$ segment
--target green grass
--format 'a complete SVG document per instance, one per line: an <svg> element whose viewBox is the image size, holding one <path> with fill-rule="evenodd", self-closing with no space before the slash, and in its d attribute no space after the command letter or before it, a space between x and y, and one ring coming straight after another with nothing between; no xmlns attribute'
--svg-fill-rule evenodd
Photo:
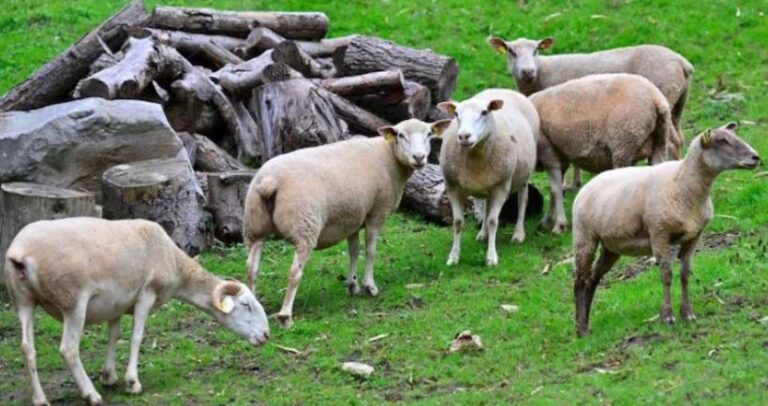
<svg viewBox="0 0 768 406"><path fill-rule="evenodd" d="M510 244L511 227L501 229L499 268L483 267L484 247L473 240L475 229L466 231L461 265L447 269L444 265L451 239L449 228L429 225L406 213L392 216L378 248L377 283L382 292L378 298L347 297L342 281L347 261L345 244L312 255L295 304L296 326L288 331L273 328L273 340L263 348L253 349L191 307L175 302L156 313L149 321L139 369L145 393L134 397L96 385L108 402L147 404L373 404L400 401L427 404L498 404L516 402L540 404L768 404L768 327L756 321L768 314L768 227L768 177L756 178L752 172L730 172L718 179L713 191L717 216L707 229L709 244L725 233L738 234L731 245L702 251L693 261L692 298L699 322L670 327L646 320L658 313L662 288L656 268L625 281L619 277L635 260L622 260L596 296L590 337L577 340L573 328L570 266L559 265L543 276L539 270L570 255L570 234L559 237L535 233L535 220L527 222L528 238L522 247ZM730 120L746 120L739 132L764 156L768 156L768 94L768 2L750 1L536 1L519 10L512 2L424 1L356 1L338 2L287 0L255 1L166 1L165 3L232 9L323 10L331 17L331 35L365 33L454 56L462 69L455 97L463 98L489 86L513 86L502 59L483 42L487 35L540 37L550 35L558 40L552 52L588 51L641 43L660 43L683 53L696 67L695 82L683 125L688 139L703 129ZM0 92L12 87L121 6L117 1L78 0L53 2L6 0L0 10ZM27 404L30 385L23 371L17 319L7 306L0 309L0 403ZM58 403L78 400L76 388L57 351L61 325L39 311L37 330L39 369L50 400ZM292 251L284 242L269 242L265 253L258 293L269 313L278 311ZM238 246L213 250L202 257L206 267L219 275L244 277L245 250ZM91 376L97 376L105 352L106 332L103 326L91 327L82 345L82 357ZM481 336L486 348L482 353L458 355L445 353L453 335L466 328ZM340 371L340 363L350 359L370 363L377 369L369 380L358 380ZM117 347L120 366L127 361L129 318L124 319L124 338ZM713 92L743 93L745 102L717 103ZM498 309L503 302L520 306L519 313L507 315ZM283 352L275 344L301 349L300 357ZM674 281L674 308L679 304L679 284ZM545 189L545 176L536 174L536 185ZM371 344L368 339L380 334L390 335ZM409 283L425 284L419 289L406 289Z"/></svg>

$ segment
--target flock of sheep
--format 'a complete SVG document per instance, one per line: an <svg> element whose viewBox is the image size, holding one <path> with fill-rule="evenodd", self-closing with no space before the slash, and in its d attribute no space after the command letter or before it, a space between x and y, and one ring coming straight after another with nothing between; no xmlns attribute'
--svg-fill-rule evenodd
<svg viewBox="0 0 768 406"><path fill-rule="evenodd" d="M19 233L6 253L5 278L22 326L22 346L35 404L48 404L37 374L32 313L38 304L64 324L60 351L84 398L92 405L103 402L80 362L79 345L85 323L109 323L109 346L100 381L105 385L116 384L115 349L122 314L132 313L134 321L125 381L129 393L141 392L136 365L145 322L150 311L174 297L196 306L256 346L268 340L269 328L265 311L252 292L265 239L278 235L296 246L286 294L277 318L282 327L291 325L293 304L302 273L312 251L347 241L350 261L346 285L350 294L358 294L357 267L360 229L365 229L365 263L362 289L374 297L379 291L373 278L377 239L387 216L398 207L406 180L427 162L431 138L442 137L440 161L453 214L453 242L446 265L459 263L465 199L472 197L484 205L485 216L476 239L487 241L486 265L498 265L496 242L499 211L509 195L516 192L520 209L512 241L523 243L527 184L534 170L547 170L550 183L550 204L540 227L559 234L568 227L563 202L564 174L570 165L598 174L579 191L573 206L575 326L580 337L588 333L590 308L597 285L621 255L653 255L661 269L664 292L661 320L669 324L675 321L670 308L671 246L680 246L682 296L680 315L686 322L695 319L688 297L690 261L703 229L714 213L709 193L717 174L733 168L754 168L760 163L757 152L737 136L735 122L704 132L690 142L687 156L679 161L682 147L681 116L692 79L693 67L685 58L665 47L644 45L584 54L540 56L539 51L553 45L553 39L507 41L491 37L489 44L506 56L520 92L491 88L461 102L442 102L439 107L454 118L429 124L413 119L379 129L380 137L352 139L284 154L267 162L257 173L249 187L244 216L244 239L248 248L248 284L222 279L209 273L177 247L159 225L143 220L113 221L77 218L32 223ZM648 159L652 166L632 167L637 161ZM597 262L593 261L598 245L601 250ZM577 188L581 179L574 173L574 184Z"/></svg>

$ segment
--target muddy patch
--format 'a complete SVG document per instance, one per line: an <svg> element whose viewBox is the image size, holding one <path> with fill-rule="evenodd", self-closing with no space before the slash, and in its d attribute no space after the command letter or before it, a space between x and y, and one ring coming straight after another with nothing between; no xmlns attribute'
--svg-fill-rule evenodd
<svg viewBox="0 0 768 406"><path fill-rule="evenodd" d="M638 335L634 335L626 338L621 341L618 345L618 347L624 349L634 347L641 347L654 342L662 340L661 334L657 333L650 333L648 334Z"/></svg>
<svg viewBox="0 0 768 406"><path fill-rule="evenodd" d="M725 249L734 244L739 238L741 234L735 230L730 231L705 234L699 243L696 249L696 253L703 251L717 251ZM633 279L639 275L648 271L655 265L655 261L651 258L647 257L641 257L620 269L619 280L626 280ZM678 247L674 249L673 258L677 258Z"/></svg>

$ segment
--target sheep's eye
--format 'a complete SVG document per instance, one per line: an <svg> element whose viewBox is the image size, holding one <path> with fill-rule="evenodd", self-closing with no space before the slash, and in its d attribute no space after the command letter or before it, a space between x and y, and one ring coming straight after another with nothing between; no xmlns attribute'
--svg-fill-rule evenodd
<svg viewBox="0 0 768 406"><path fill-rule="evenodd" d="M481 116L485 116L489 113L488 112L487 110L483 110L481 113Z"/></svg>
<svg viewBox="0 0 768 406"><path fill-rule="evenodd" d="M403 133L399 132L398 133L398 138L400 139L404 139L405 137Z"/></svg>
<svg viewBox="0 0 768 406"><path fill-rule="evenodd" d="M535 57L538 53L538 49L535 49L533 53L533 54Z"/></svg>
<svg viewBox="0 0 768 406"><path fill-rule="evenodd" d="M513 57L516 57L517 56L515 52L511 49L508 49L509 55Z"/></svg>
<svg viewBox="0 0 768 406"><path fill-rule="evenodd" d="M727 138L717 138L719 139L715 139L715 143L719 145L731 144Z"/></svg>
<svg viewBox="0 0 768 406"><path fill-rule="evenodd" d="M251 310L251 308L250 304L246 303L241 304L245 307L248 312L252 311Z"/></svg>

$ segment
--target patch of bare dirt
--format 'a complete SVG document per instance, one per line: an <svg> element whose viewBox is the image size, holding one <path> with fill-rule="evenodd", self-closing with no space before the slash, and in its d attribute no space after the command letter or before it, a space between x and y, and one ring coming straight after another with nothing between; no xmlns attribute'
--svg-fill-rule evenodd
<svg viewBox="0 0 768 406"><path fill-rule="evenodd" d="M650 334L636 335L630 336L624 339L618 346L624 349L632 347L641 347L653 342L659 341L662 339L662 335L658 333L648 333Z"/></svg>

